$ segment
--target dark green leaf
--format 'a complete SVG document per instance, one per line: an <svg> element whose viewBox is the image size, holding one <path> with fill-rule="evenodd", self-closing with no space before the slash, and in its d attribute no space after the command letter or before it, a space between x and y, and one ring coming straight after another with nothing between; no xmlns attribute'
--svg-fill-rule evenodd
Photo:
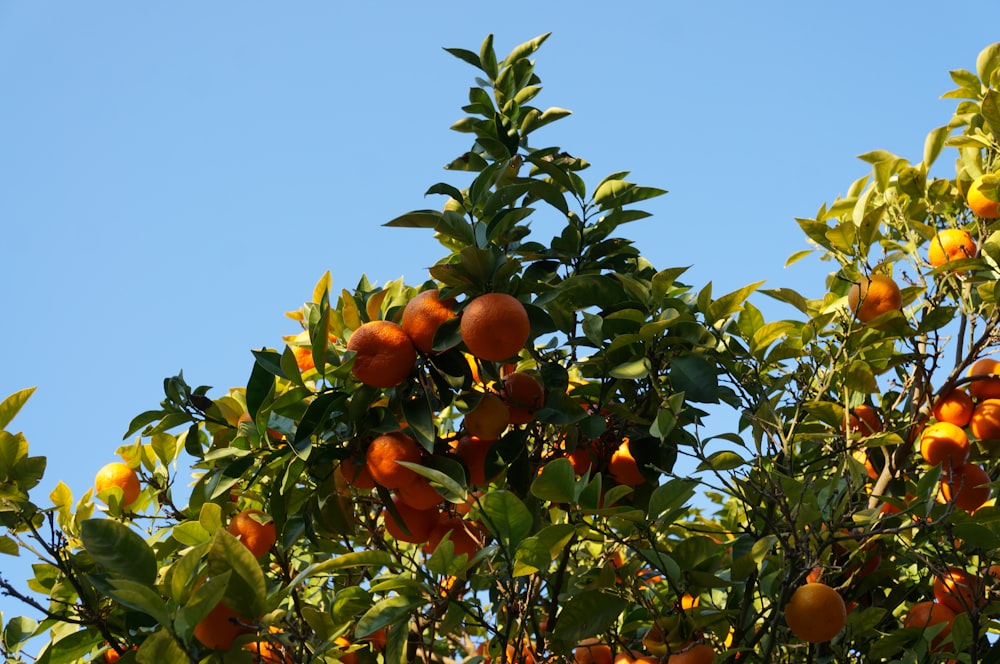
<svg viewBox="0 0 1000 664"><path fill-rule="evenodd" d="M568 459L558 458L545 464L540 475L532 482L530 492L537 498L557 503L569 503L573 501L575 493L575 476L572 464Z"/></svg>
<svg viewBox="0 0 1000 664"><path fill-rule="evenodd" d="M158 568L155 555L142 537L125 525L110 519L86 519L81 525L80 535L84 548L111 575L151 586L155 581Z"/></svg>

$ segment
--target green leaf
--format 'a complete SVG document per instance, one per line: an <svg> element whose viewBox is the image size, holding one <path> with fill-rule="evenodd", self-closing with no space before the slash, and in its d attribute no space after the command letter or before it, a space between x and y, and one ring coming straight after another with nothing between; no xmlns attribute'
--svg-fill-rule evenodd
<svg viewBox="0 0 1000 664"><path fill-rule="evenodd" d="M541 473L531 485L530 492L537 498L555 503L569 503L573 501L575 494L575 476L572 464L567 458L559 458L548 462L544 466Z"/></svg>
<svg viewBox="0 0 1000 664"><path fill-rule="evenodd" d="M110 598L123 605L147 614L163 625L169 625L170 619L166 604L156 591L150 586L127 579L112 579L111 584L112 588L106 591Z"/></svg>
<svg viewBox="0 0 1000 664"><path fill-rule="evenodd" d="M310 437L315 433L322 430L322 426L326 424L332 412L343 404L346 395L341 392L327 392L317 396L309 405L299 421L292 444L297 456L304 460L308 459L310 448Z"/></svg>
<svg viewBox="0 0 1000 664"><path fill-rule="evenodd" d="M698 355L683 355L671 359L669 372L671 384L676 391L685 393L687 400L702 403L719 403L718 393L719 385L715 367L710 361Z"/></svg>
<svg viewBox="0 0 1000 664"><path fill-rule="evenodd" d="M465 478L465 470L458 461L442 456L435 456L430 458L424 463L417 463L397 461L397 464L405 467L426 478L451 502L464 502L467 494L464 486Z"/></svg>
<svg viewBox="0 0 1000 664"><path fill-rule="evenodd" d="M2 639L5 649L11 652L15 652L31 638L35 635L38 625L36 621L26 617L17 616L10 619L3 627Z"/></svg>
<svg viewBox="0 0 1000 664"><path fill-rule="evenodd" d="M553 637L566 648L586 638L606 632L628 606L628 602L617 596L597 590L587 590L576 595L568 597L562 605Z"/></svg>
<svg viewBox="0 0 1000 664"><path fill-rule="evenodd" d="M484 516L484 523L495 536L508 547L512 547L529 535L533 524L531 513L516 495L506 490L496 490L488 492L479 499L478 505Z"/></svg>
<svg viewBox="0 0 1000 664"><path fill-rule="evenodd" d="M225 595L225 603L244 616L255 617L265 612L266 604L266 584L260 564L249 550L235 537L226 530L220 528L216 533L208 552L207 560L210 575L215 576L231 571L232 575L229 580Z"/></svg>
<svg viewBox="0 0 1000 664"><path fill-rule="evenodd" d="M696 467L698 472L709 470L713 470L719 472L733 470L742 466L748 463L742 457L734 452L723 450L712 454Z"/></svg>
<svg viewBox="0 0 1000 664"><path fill-rule="evenodd" d="M10 395L0 402L0 429L5 429L21 409L33 393L36 388L32 387L21 390Z"/></svg>
<svg viewBox="0 0 1000 664"><path fill-rule="evenodd" d="M525 538L517 548L513 575L518 576L532 574L547 568L550 564L568 544L577 529L571 524L553 524L542 529L537 535Z"/></svg>
<svg viewBox="0 0 1000 664"><path fill-rule="evenodd" d="M717 299L712 302L705 314L705 323L712 324L728 317L741 309L745 300L765 282L759 281L736 290Z"/></svg>
<svg viewBox="0 0 1000 664"><path fill-rule="evenodd" d="M0 553L13 556L19 556L19 548L16 541L7 535L0 536Z"/></svg>
<svg viewBox="0 0 1000 664"><path fill-rule="evenodd" d="M359 620L354 634L358 638L362 638L394 623L406 620L412 610L425 604L423 599L399 595L386 598L378 602L367 611Z"/></svg>
<svg viewBox="0 0 1000 664"><path fill-rule="evenodd" d="M165 628L154 632L143 641L136 655L136 661L140 664L160 664L168 662L186 662L190 660L189 656L183 650L172 635Z"/></svg>
<svg viewBox="0 0 1000 664"><path fill-rule="evenodd" d="M110 519L89 519L82 522L80 535L84 548L111 575L151 586L155 581L158 569L155 554L140 535L121 523Z"/></svg>
<svg viewBox="0 0 1000 664"><path fill-rule="evenodd" d="M293 589L307 579L316 576L326 576L335 571L355 567L373 567L377 568L388 567L393 564L393 557L386 551L367 550L344 554L335 558L311 565L298 574L286 587Z"/></svg>
<svg viewBox="0 0 1000 664"><path fill-rule="evenodd" d="M984 48L977 56L976 68L979 79L988 86L994 72L1000 64L1000 43L993 43Z"/></svg>
<svg viewBox="0 0 1000 664"><path fill-rule="evenodd" d="M459 59L465 61L465 62L474 66L478 69L481 69L479 56L473 52L465 49L457 48L444 48L444 50Z"/></svg>
<svg viewBox="0 0 1000 664"><path fill-rule="evenodd" d="M648 505L648 517L652 520L657 520L661 518L664 525L669 524L688 508L688 502L694 495L698 484L697 480L677 478L668 481L654 489L650 497Z"/></svg>
<svg viewBox="0 0 1000 664"><path fill-rule="evenodd" d="M923 163L928 169L933 164L943 148L951 130L947 125L933 130L926 136L923 155Z"/></svg>

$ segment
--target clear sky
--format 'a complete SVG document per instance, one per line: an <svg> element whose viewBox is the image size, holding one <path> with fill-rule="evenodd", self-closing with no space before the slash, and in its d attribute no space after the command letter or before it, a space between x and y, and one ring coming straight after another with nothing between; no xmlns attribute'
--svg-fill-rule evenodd
<svg viewBox="0 0 1000 664"><path fill-rule="evenodd" d="M622 229L657 267L692 265L686 280L697 287L713 280L717 294L760 279L819 298L830 266L810 259L784 270L785 258L807 245L793 218L811 216L868 171L856 155L881 148L918 162L926 133L948 121L956 102L938 98L953 87L948 70L974 67L978 51L999 38L1000 5L989 2L830 3L660 2L512 2L503 7L478 2L176 1L159 3L0 1L0 305L0 397L32 385L38 390L12 427L25 432L33 453L49 457L49 473L34 497L40 504L59 478L79 497L114 453L131 418L162 399L162 379L182 369L190 384L216 385L210 396L246 382L252 362L250 348L279 345L297 326L283 315L309 298L317 278L330 269L335 288L352 288L364 272L377 284L401 277L417 285L443 252L428 232L380 227L399 213L444 203L422 193L437 180L463 186L467 180L440 167L469 148L469 137L447 129L461 114L475 70L444 52L441 47L477 48L487 33L495 33L498 52L546 32L554 33L536 57L545 89L536 105L569 107L575 115L537 133L536 143L553 144L591 162L590 185L612 171L632 170L631 180L671 191L646 206L655 216ZM24 609L1 597L0 608L8 617ZM3 559L0 570L13 577L19 563Z"/></svg>

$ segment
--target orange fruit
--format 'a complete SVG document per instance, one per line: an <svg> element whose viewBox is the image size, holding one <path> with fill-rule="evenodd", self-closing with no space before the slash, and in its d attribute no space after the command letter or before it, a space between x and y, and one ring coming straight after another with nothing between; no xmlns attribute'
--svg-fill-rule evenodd
<svg viewBox="0 0 1000 664"><path fill-rule="evenodd" d="M386 531L397 540L412 543L424 543L428 541L431 533L441 520L440 511L434 508L428 509L417 509L404 502L398 496L393 499L393 504L398 512L401 523L388 510L384 511L384 522Z"/></svg>
<svg viewBox="0 0 1000 664"><path fill-rule="evenodd" d="M978 440L990 440L1000 438L1000 399L990 398L981 401L974 409L969 424L969 429Z"/></svg>
<svg viewBox="0 0 1000 664"><path fill-rule="evenodd" d="M882 423L877 410L873 407L867 404L862 404L850 410L848 424L848 431L851 433L859 433L863 436L869 436L882 431Z"/></svg>
<svg viewBox="0 0 1000 664"><path fill-rule="evenodd" d="M266 516L261 510L249 509L240 512L232 517L228 526L228 531L240 540L250 551L255 557L259 558L267 553L276 541L276 529L273 521L263 522L256 517Z"/></svg>
<svg viewBox="0 0 1000 664"><path fill-rule="evenodd" d="M474 408L464 416L464 426L470 435L485 440L497 440L510 424L511 412L508 407L500 397L492 393L485 393Z"/></svg>
<svg viewBox="0 0 1000 664"><path fill-rule="evenodd" d="M501 394L510 411L510 422L513 426L529 423L535 419L534 413L544 405L545 396L544 389L539 381L527 373L518 372L506 375L502 381Z"/></svg>
<svg viewBox="0 0 1000 664"><path fill-rule="evenodd" d="M455 454L464 461L468 474L469 485L481 485L486 484L494 478L485 478L485 465L487 454L494 441L484 440L474 436L463 436L455 445L454 450Z"/></svg>
<svg viewBox="0 0 1000 664"><path fill-rule="evenodd" d="M933 408L933 415L938 421L950 423L959 427L964 427L968 425L973 416L974 404L972 397L964 389L956 388L937 400Z"/></svg>
<svg viewBox="0 0 1000 664"><path fill-rule="evenodd" d="M988 189L992 187L995 192L997 177L995 174L983 174L974 180L969 189L966 199L969 208L978 216L985 219L995 219L1000 217L1000 202L988 198L983 192L984 187Z"/></svg>
<svg viewBox="0 0 1000 664"><path fill-rule="evenodd" d="M970 446L968 437L962 428L948 422L938 422L929 425L921 432L920 443L920 451L923 458L929 465L936 465L943 464L944 469L956 468L962 465L967 461L970 451Z"/></svg>
<svg viewBox="0 0 1000 664"><path fill-rule="evenodd" d="M401 500L412 507L419 509L430 509L439 505L445 499L430 483L425 477L419 475L411 482L403 485L397 488L396 492Z"/></svg>
<svg viewBox="0 0 1000 664"><path fill-rule="evenodd" d="M956 616L952 610L943 604L930 601L915 603L909 610L903 622L904 628L917 627L924 629L944 623L945 627L933 640L931 644L932 649L937 649L945 637L950 633L952 624Z"/></svg>
<svg viewBox="0 0 1000 664"><path fill-rule="evenodd" d="M977 251L977 247L975 242L967 231L959 229L946 229L941 231L932 239L928 254L928 262L933 266L937 267L951 261L975 257Z"/></svg>
<svg viewBox="0 0 1000 664"><path fill-rule="evenodd" d="M989 475L979 466L972 464L965 464L943 475L940 486L942 498L947 502L952 500L955 506L969 512L973 512L983 505L990 497L990 488L985 485L991 482Z"/></svg>
<svg viewBox="0 0 1000 664"><path fill-rule="evenodd" d="M254 656L252 661L256 664L294 664L294 659L292 653L288 652L284 646L276 642L264 641L256 641L245 645L244 650L250 651Z"/></svg>
<svg viewBox="0 0 1000 664"><path fill-rule="evenodd" d="M95 478L95 490L99 494L106 489L113 487L119 487L122 491L122 507L126 507L132 504L138 497L141 491L140 481L135 471L126 464L121 462L113 462L106 465L99 470Z"/></svg>
<svg viewBox="0 0 1000 664"><path fill-rule="evenodd" d="M347 345L347 350L355 352L355 356L351 371L355 378L367 385L378 388L389 388L400 384L411 374L416 357L416 351L410 338L399 325L390 321L378 320L362 324L351 336Z"/></svg>
<svg viewBox="0 0 1000 664"><path fill-rule="evenodd" d="M633 651L623 651L616 654L613 661L613 664L631 664L635 663L648 664L659 664L660 658L649 655L642 655Z"/></svg>
<svg viewBox="0 0 1000 664"><path fill-rule="evenodd" d="M122 655L120 655L113 648L109 648L103 655L103 660L110 664L120 661ZM137 646L133 646L128 650L138 650Z"/></svg>
<svg viewBox="0 0 1000 664"><path fill-rule="evenodd" d="M866 323L881 315L901 308L902 304L901 292L897 284L890 277L880 274L874 274L869 277L862 277L861 282L852 285L848 294L848 301L850 309L859 321Z"/></svg>
<svg viewBox="0 0 1000 664"><path fill-rule="evenodd" d="M979 400L983 400L991 398L1000 398L1000 363L991 358L981 358L971 365L968 376L987 376L976 379L969 383L968 389L971 396Z"/></svg>
<svg viewBox="0 0 1000 664"><path fill-rule="evenodd" d="M622 485L635 486L642 484L646 481L630 451L628 438L626 438L614 452L611 457L608 468L609 472L615 481Z"/></svg>
<svg viewBox="0 0 1000 664"><path fill-rule="evenodd" d="M569 453L568 457L573 467L575 475L580 476L584 475L588 471L593 471L596 462L595 451L592 443L579 444L576 449Z"/></svg>
<svg viewBox="0 0 1000 664"><path fill-rule="evenodd" d="M300 372L305 372L315 368L315 362L313 356L311 347L298 345L293 345L291 348L293 354Z"/></svg>
<svg viewBox="0 0 1000 664"><path fill-rule="evenodd" d="M425 546L426 553L433 554L447 534L454 547L454 555L458 556L466 553L471 559L482 547L478 537L472 531L469 523L458 517L448 517L441 520L433 529Z"/></svg>
<svg viewBox="0 0 1000 664"><path fill-rule="evenodd" d="M368 469L365 458L359 455L357 456L349 457L340 462L338 469L342 474L346 482L354 488L363 490L368 489L373 489L375 485L374 479Z"/></svg>
<svg viewBox="0 0 1000 664"><path fill-rule="evenodd" d="M595 638L579 644L574 650L574 664L612 664L613 656L612 649L608 644L598 642Z"/></svg>
<svg viewBox="0 0 1000 664"><path fill-rule="evenodd" d="M355 651L335 655L342 664L358 664L359 660ZM353 645L347 638L340 636L334 640L335 645L345 650Z"/></svg>
<svg viewBox="0 0 1000 664"><path fill-rule="evenodd" d="M512 296L504 293L488 293L472 299L462 312L460 327L461 336L470 353L480 359L491 361L501 361L515 356L524 346L530 335L530 324L526 309L522 303Z"/></svg>
<svg viewBox="0 0 1000 664"><path fill-rule="evenodd" d="M224 604L220 602L195 626L194 633L195 637L206 647L217 650L228 650L232 645L234 640L241 635L250 633L254 630L247 626L237 613Z"/></svg>
<svg viewBox="0 0 1000 664"><path fill-rule="evenodd" d="M799 638L810 643L819 643L832 640L845 627L847 615L846 606L840 594L828 585L819 582L803 584L795 591L784 608L786 622L791 631Z"/></svg>
<svg viewBox="0 0 1000 664"><path fill-rule="evenodd" d="M421 462L421 449L413 439L400 432L393 432L376 437L369 445L366 454L366 461L369 473L376 482L387 488L396 489L415 480L419 476L413 471L396 463L400 461L416 463Z"/></svg>
<svg viewBox="0 0 1000 664"><path fill-rule="evenodd" d="M453 310L456 301L450 298L443 301L439 299L439 292L436 288L419 293L410 300L404 308L401 320L401 326L416 348L421 352L427 354L432 353L434 337L441 324L456 316Z"/></svg>
<svg viewBox="0 0 1000 664"><path fill-rule="evenodd" d="M672 652L666 660L667 664L710 664L714 661L715 655L715 651L710 645L703 643L699 643L678 651Z"/></svg>
<svg viewBox="0 0 1000 664"><path fill-rule="evenodd" d="M950 568L941 575L936 577L933 583L933 593L936 600L949 608L957 614L967 611L974 607L980 608L986 604L985 586L981 579L979 579L959 568Z"/></svg>

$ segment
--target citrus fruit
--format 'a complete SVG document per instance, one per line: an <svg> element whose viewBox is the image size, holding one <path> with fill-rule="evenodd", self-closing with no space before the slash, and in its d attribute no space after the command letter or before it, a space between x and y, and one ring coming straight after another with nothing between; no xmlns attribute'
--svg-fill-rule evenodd
<svg viewBox="0 0 1000 664"><path fill-rule="evenodd" d="M902 304L901 292L897 284L890 277L879 274L875 274L868 277L862 277L861 282L852 285L848 294L848 302L850 309L859 321L866 323L881 315L901 308Z"/></svg>
<svg viewBox="0 0 1000 664"><path fill-rule="evenodd" d="M460 326L461 337L471 354L480 359L491 361L501 361L516 355L524 346L530 335L530 322L524 305L511 295L502 293L488 293L472 299L462 312Z"/></svg>
<svg viewBox="0 0 1000 664"><path fill-rule="evenodd" d="M136 473L127 464L120 462L113 462L106 465L99 470L95 478L95 489L98 494L112 487L119 487L122 491L122 506L126 507L132 504L138 497L141 491L140 481Z"/></svg>
<svg viewBox="0 0 1000 664"><path fill-rule="evenodd" d="M812 643L818 643L830 641L845 627L847 614L846 606L840 594L828 585L819 582L803 584L795 591L784 608L786 622L791 631L802 640Z"/></svg>
<svg viewBox="0 0 1000 664"><path fill-rule="evenodd" d="M973 380L968 386L968 391L975 399L982 400L992 398L1000 398L1000 362L991 358L981 358L971 365L968 376L982 376Z"/></svg>
<svg viewBox="0 0 1000 664"><path fill-rule="evenodd" d="M311 347L299 345L290 346L300 372L305 372L315 368L315 362L313 356Z"/></svg>
<svg viewBox="0 0 1000 664"><path fill-rule="evenodd" d="M962 428L948 422L938 422L929 425L922 431L920 439L920 451L923 458L929 465L942 465L946 469L959 467L967 461L970 451L968 436Z"/></svg>
<svg viewBox="0 0 1000 664"><path fill-rule="evenodd" d="M981 607L986 603L985 586L981 580L959 568L950 568L941 575L936 577L933 583L933 593L936 600L949 608L957 614L967 611L974 607Z"/></svg>
<svg viewBox="0 0 1000 664"><path fill-rule="evenodd" d="M453 543L455 557L466 553L471 559L482 547L478 537L474 535L469 524L461 518L455 517L448 517L441 520L433 529L425 546L426 553L433 554L446 536Z"/></svg>
<svg viewBox="0 0 1000 664"><path fill-rule="evenodd" d="M982 440L1000 439L1000 399L990 398L981 401L975 408L969 422L969 429L977 439Z"/></svg>
<svg viewBox="0 0 1000 664"><path fill-rule="evenodd" d="M934 649L938 648L945 637L950 633L952 624L956 616L953 610L942 604L930 601L915 603L909 610L903 622L904 628L917 627L925 629L941 624L946 625L932 641L931 646Z"/></svg>
<svg viewBox="0 0 1000 664"><path fill-rule="evenodd" d="M983 192L983 188L993 187L995 192L995 186L997 182L997 176L993 174L985 174L976 178L971 185L965 198L970 209L978 216L985 219L995 219L1000 217L1000 202L988 198Z"/></svg>
<svg viewBox="0 0 1000 664"><path fill-rule="evenodd" d="M454 454L464 461L468 476L469 485L482 485L491 481L493 477L487 478L485 468L486 457L494 441L484 440L474 436L463 436L455 445Z"/></svg>
<svg viewBox="0 0 1000 664"><path fill-rule="evenodd" d="M849 411L848 428L849 433L858 433L862 436L869 436L882 431L882 423L877 410L869 404L861 404Z"/></svg>
<svg viewBox="0 0 1000 664"><path fill-rule="evenodd" d="M399 516L398 520L389 510L384 510L384 522L386 531L397 540L412 543L426 543L432 531L440 521L440 511L436 509L417 509L402 501L399 497L395 497L392 502Z"/></svg>
<svg viewBox="0 0 1000 664"><path fill-rule="evenodd" d="M613 656L611 648L608 644L599 642L595 640L581 643L574 649L574 664L612 664Z"/></svg>
<svg viewBox="0 0 1000 664"><path fill-rule="evenodd" d="M497 440L510 424L511 411L500 397L492 393L487 393L482 395L475 407L464 416L464 426L467 432L471 435L484 440Z"/></svg>
<svg viewBox="0 0 1000 664"><path fill-rule="evenodd" d="M228 531L242 542L257 559L266 554L274 544L276 540L276 530L274 522L269 520L265 522L259 518L265 516L261 510L249 509L240 512L232 517L228 526Z"/></svg>
<svg viewBox="0 0 1000 664"><path fill-rule="evenodd" d="M699 643L676 652L672 652L666 660L667 664L710 664L714 661L715 655L715 651L710 645L703 643Z"/></svg>
<svg viewBox="0 0 1000 664"><path fill-rule="evenodd" d="M510 424L515 425L527 424L535 419L534 413L544 405L545 394L544 389L537 379L526 373L516 371L505 376L502 381L501 394L510 411Z"/></svg>
<svg viewBox="0 0 1000 664"><path fill-rule="evenodd" d="M973 416L974 404L972 397L964 389L956 388L936 401L933 408L933 415L938 421L947 422L959 427L964 427L968 425Z"/></svg>
<svg viewBox="0 0 1000 664"><path fill-rule="evenodd" d="M437 506L445 499L430 483L425 477L418 475L413 481L396 488L396 492L402 501L417 509L429 509Z"/></svg>
<svg viewBox="0 0 1000 664"><path fill-rule="evenodd" d="M351 486L359 490L373 489L375 485L374 479L369 471L364 457L358 455L350 457L341 461L338 467L346 482Z"/></svg>
<svg viewBox="0 0 1000 664"><path fill-rule="evenodd" d="M256 664L294 664L294 659L292 653L288 652L284 646L275 642L265 641L255 641L245 645L244 650L250 651L254 656L252 661Z"/></svg>
<svg viewBox="0 0 1000 664"><path fill-rule="evenodd" d="M660 664L660 658L649 655L643 655L634 651L623 651L616 654L613 661L613 664L631 664L635 663L644 664Z"/></svg>
<svg viewBox="0 0 1000 664"><path fill-rule="evenodd" d="M250 633L254 630L246 626L237 613L220 601L195 627L194 632L195 637L206 647L217 650L228 650L232 645L234 640L241 635Z"/></svg>
<svg viewBox="0 0 1000 664"><path fill-rule="evenodd" d="M353 333L348 341L347 350L355 352L355 356L351 371L355 378L367 385L378 388L389 388L400 384L409 376L416 358L416 351L411 340L399 325L390 321L379 320L364 323Z"/></svg>
<svg viewBox="0 0 1000 664"><path fill-rule="evenodd" d="M969 512L973 512L983 505L990 498L990 488L982 485L990 484L990 477L982 468L973 464L965 464L943 475L940 486L942 498L947 502L953 502L955 506Z"/></svg>
<svg viewBox="0 0 1000 664"><path fill-rule="evenodd" d="M608 468L609 472L616 482L623 485L630 486L636 486L645 482L646 479L641 472L636 461L633 457L630 449L627 437L613 453L610 460Z"/></svg>
<svg viewBox="0 0 1000 664"><path fill-rule="evenodd" d="M358 664L359 662L358 656L354 650L350 652L346 652L336 655L337 659L343 664ZM341 636L335 638L334 643L340 648L346 650L352 646L352 643L346 637Z"/></svg>
<svg viewBox="0 0 1000 664"><path fill-rule="evenodd" d="M434 337L441 324L456 316L453 310L455 303L454 299L439 300L439 290L434 289L421 292L412 298L404 308L401 320L401 326L416 348L421 352L427 354L432 353Z"/></svg>
<svg viewBox="0 0 1000 664"><path fill-rule="evenodd" d="M377 483L387 488L396 489L415 480L419 476L413 471L397 463L399 461L417 463L421 461L421 449L413 439L400 432L393 432L376 437L369 445L366 454L366 461L369 473Z"/></svg>
<svg viewBox="0 0 1000 664"><path fill-rule="evenodd" d="M114 664L115 662L119 662L122 656L117 651L112 648L107 649L103 656L103 661L109 664ZM138 650L137 646L133 646L128 650Z"/></svg>
<svg viewBox="0 0 1000 664"><path fill-rule="evenodd" d="M967 231L960 229L946 229L941 231L932 239L928 254L928 262L933 266L937 267L951 261L975 257L977 249L976 243Z"/></svg>

